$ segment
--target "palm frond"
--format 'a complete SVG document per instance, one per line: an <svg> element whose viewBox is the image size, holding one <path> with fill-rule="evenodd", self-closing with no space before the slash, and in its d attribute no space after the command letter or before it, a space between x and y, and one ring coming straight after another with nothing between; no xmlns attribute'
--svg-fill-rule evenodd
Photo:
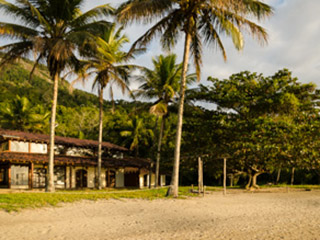
<svg viewBox="0 0 320 240"><path fill-rule="evenodd" d="M78 27L82 27L92 22L101 18L102 17L107 17L113 15L115 9L113 8L108 4L103 4L105 5L101 5L89 10L76 18L71 22L71 25L77 28Z"/></svg>
<svg viewBox="0 0 320 240"><path fill-rule="evenodd" d="M2 46L0 47L0 51L3 50L6 52L2 58L1 57L0 68L8 64L11 64L16 60L24 56L26 56L31 52L33 47L33 43L30 41L22 41L24 42L19 42Z"/></svg>
<svg viewBox="0 0 320 240"><path fill-rule="evenodd" d="M20 25L8 23L0 22L0 37L6 38L4 37L10 38L16 40L16 39L21 40L26 39L30 40L34 37L38 35L40 33L36 30L32 29L31 28Z"/></svg>
<svg viewBox="0 0 320 240"><path fill-rule="evenodd" d="M118 10L116 11L117 19L121 23L125 24L131 21L135 21L139 22L148 23L153 22L155 18L159 17L163 17L165 13L171 10L174 6L174 1L168 0L129 0L119 6Z"/></svg>

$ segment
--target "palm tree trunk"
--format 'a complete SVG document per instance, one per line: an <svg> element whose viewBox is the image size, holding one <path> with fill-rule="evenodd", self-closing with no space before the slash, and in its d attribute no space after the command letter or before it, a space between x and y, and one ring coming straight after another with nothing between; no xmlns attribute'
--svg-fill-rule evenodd
<svg viewBox="0 0 320 240"><path fill-rule="evenodd" d="M292 167L291 176L291 185L295 184L294 183L294 179L295 167Z"/></svg>
<svg viewBox="0 0 320 240"><path fill-rule="evenodd" d="M171 182L170 186L167 193L167 196L171 196L178 197L179 177L180 152L182 131L184 103L186 83L186 75L188 68L189 55L191 40L191 35L187 32L186 31L185 39L184 54L183 61L183 65L181 77L180 90L180 96L178 112L178 119L176 136L175 145L174 159L173 166L173 170Z"/></svg>
<svg viewBox="0 0 320 240"><path fill-rule="evenodd" d="M58 92L59 74L60 73L56 72L53 77L53 83L54 81L53 90L53 97L51 113L50 132L49 154L48 170L47 175L47 180L46 191L49 192L53 192L55 191L54 178L54 156L55 136L56 112L57 102Z"/></svg>
<svg viewBox="0 0 320 240"><path fill-rule="evenodd" d="M102 153L102 141L103 123L103 88L104 87L100 86L99 97L99 133L98 142L99 140L98 149L98 189L102 189L101 175L101 171Z"/></svg>
<svg viewBox="0 0 320 240"><path fill-rule="evenodd" d="M160 125L160 129L158 141L157 154L156 162L156 166L155 183L155 187L158 187L159 183L159 170L160 166L161 150L161 145L163 136L164 126L164 121L165 121L164 117L161 117L160 121L161 121Z"/></svg>
<svg viewBox="0 0 320 240"><path fill-rule="evenodd" d="M276 185L278 185L280 180L281 172L281 167L279 167L277 174Z"/></svg>

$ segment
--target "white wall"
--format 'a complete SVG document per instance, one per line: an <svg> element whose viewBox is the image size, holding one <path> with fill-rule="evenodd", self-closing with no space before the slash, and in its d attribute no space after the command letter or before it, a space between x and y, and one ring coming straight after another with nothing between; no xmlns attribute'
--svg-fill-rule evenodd
<svg viewBox="0 0 320 240"><path fill-rule="evenodd" d="M139 188L143 188L144 186L144 174L140 174L139 177Z"/></svg>
<svg viewBox="0 0 320 240"><path fill-rule="evenodd" d="M30 152L33 153L37 153L46 154L47 152L47 146L46 144L36 143L30 143Z"/></svg>
<svg viewBox="0 0 320 240"><path fill-rule="evenodd" d="M89 167L87 170L87 178L88 186L86 187L90 188L94 188L95 186L95 181L94 183L95 177L95 171L94 167Z"/></svg>
<svg viewBox="0 0 320 240"><path fill-rule="evenodd" d="M102 187L106 187L106 173L107 169L103 168L101 170L101 177Z"/></svg>
<svg viewBox="0 0 320 240"><path fill-rule="evenodd" d="M124 169L120 169L116 171L116 187L124 187Z"/></svg>
<svg viewBox="0 0 320 240"><path fill-rule="evenodd" d="M166 184L166 175L161 175L160 180L160 186L165 186Z"/></svg>
<svg viewBox="0 0 320 240"><path fill-rule="evenodd" d="M13 152L29 152L29 144L28 142L12 141L11 142L11 149L9 149Z"/></svg>

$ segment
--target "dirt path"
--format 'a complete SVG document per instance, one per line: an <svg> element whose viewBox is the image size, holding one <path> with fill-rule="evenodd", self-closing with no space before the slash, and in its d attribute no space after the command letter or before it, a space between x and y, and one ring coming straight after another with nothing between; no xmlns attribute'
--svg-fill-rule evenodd
<svg viewBox="0 0 320 240"><path fill-rule="evenodd" d="M59 208L46 208L34 210L25 210L19 213L12 213L0 212L0 239L125 239L265 239L320 239L320 191L312 191L310 192L271 193L241 193L231 194L223 197L221 193L215 193L202 198L193 198L185 200L156 200L152 201L140 200L114 200L93 202L85 201L65 205Z"/></svg>

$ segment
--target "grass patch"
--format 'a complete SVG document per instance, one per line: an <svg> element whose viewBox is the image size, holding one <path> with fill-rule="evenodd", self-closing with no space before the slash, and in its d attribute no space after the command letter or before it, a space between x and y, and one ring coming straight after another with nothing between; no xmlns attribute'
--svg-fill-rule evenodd
<svg viewBox="0 0 320 240"><path fill-rule="evenodd" d="M123 189L89 190L87 189L82 191L64 190L60 190L55 193L33 192L14 193L4 194L0 194L0 209L10 212L28 208L35 208L51 206L56 206L62 203L71 203L77 201L84 200L88 200L95 201L101 199L147 199L149 200L165 198L167 188L162 188L158 189L134 190ZM179 192L180 198L184 198L192 196L199 196L190 192L190 187L180 187Z"/></svg>

